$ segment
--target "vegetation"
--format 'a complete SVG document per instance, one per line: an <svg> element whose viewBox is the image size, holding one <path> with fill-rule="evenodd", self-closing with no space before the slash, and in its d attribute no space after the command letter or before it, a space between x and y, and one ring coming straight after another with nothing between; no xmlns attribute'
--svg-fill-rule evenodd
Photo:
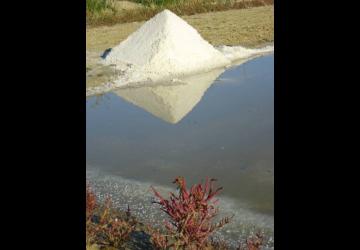
<svg viewBox="0 0 360 250"><path fill-rule="evenodd" d="M115 11L115 9L111 1L109 0L86 0L86 7L87 15L99 15L103 13L103 12L107 10L111 10Z"/></svg>
<svg viewBox="0 0 360 250"><path fill-rule="evenodd" d="M88 247L94 244L110 247L119 248L130 238L130 234L134 231L137 224L137 222L134 217L132 217L129 208L124 215L118 212L112 208L110 199L107 199L103 205L99 205L96 200L96 196L89 187L87 187L86 194L86 242Z"/></svg>
<svg viewBox="0 0 360 250"><path fill-rule="evenodd" d="M215 241L211 236L215 231L231 222L231 218L225 217L214 223L214 219L218 214L217 202L214 198L222 188L214 188L213 184L215 180L207 178L204 184L197 184L188 189L184 177L177 177L174 182L178 188L178 194L170 193L169 199L164 198L155 188L152 188L156 199L155 203L159 205L161 210L168 215L169 221L166 223L164 228L156 229L149 225L145 225L137 221L135 217L131 215L129 206L126 212L122 212L112 208L110 199L107 199L102 205L98 202L94 193L88 185L86 189L86 237L87 249L124 249L131 240L133 234L140 231L150 239L150 245L145 249L174 250L181 249L185 250L212 249L226 250L230 249L226 242L220 241ZM259 233L252 237L248 238L245 244L239 245L238 250L259 250L262 245L262 240L263 236Z"/></svg>
<svg viewBox="0 0 360 250"><path fill-rule="evenodd" d="M184 1L185 0L132 0L135 2L142 4L146 6L162 6L166 5L175 4L179 2Z"/></svg>
<svg viewBox="0 0 360 250"><path fill-rule="evenodd" d="M210 235L216 230L222 227L226 224L230 222L230 218L225 218L216 223L212 223L213 218L218 214L218 210L215 206L214 198L222 188L214 189L213 185L214 179L206 179L205 184L199 184L192 186L190 190L187 190L185 180L183 177L177 177L174 182L177 186L179 191L178 195L171 193L169 200L164 198L153 188L155 196L160 200L156 202L160 205L162 210L169 216L170 220L166 225L166 236L156 235L153 238L154 244L160 249L168 249L172 247L176 249L201 249L208 247Z"/></svg>
<svg viewBox="0 0 360 250"><path fill-rule="evenodd" d="M274 1L272 0L241 0L243 1L235 0L134 0L142 5L142 7L124 10L118 10L114 4L114 0L87 0L87 25L91 26L108 25L113 25L117 23L125 23L139 21L144 21L149 19L166 8L181 16L186 15L192 15L200 13L219 11L234 9L241 9L268 5L272 5Z"/></svg>

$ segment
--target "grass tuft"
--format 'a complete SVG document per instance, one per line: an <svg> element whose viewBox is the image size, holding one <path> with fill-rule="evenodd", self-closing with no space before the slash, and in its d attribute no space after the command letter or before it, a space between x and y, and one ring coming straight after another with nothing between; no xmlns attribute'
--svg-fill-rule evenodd
<svg viewBox="0 0 360 250"><path fill-rule="evenodd" d="M113 9L113 6L111 1L109 0L86 0L86 8L87 14L93 15L96 14L100 14L106 10Z"/></svg>

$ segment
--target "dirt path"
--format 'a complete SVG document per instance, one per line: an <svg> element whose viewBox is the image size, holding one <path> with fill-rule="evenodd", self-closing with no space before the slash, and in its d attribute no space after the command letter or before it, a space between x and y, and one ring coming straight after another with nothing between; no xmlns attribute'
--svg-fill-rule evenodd
<svg viewBox="0 0 360 250"><path fill-rule="evenodd" d="M201 35L213 45L240 45L252 47L266 43L273 42L274 24L274 10L273 6L266 6L247 9L241 9L218 12L198 14L190 16L186 16L182 17L191 25L198 30ZM86 31L86 48L89 53L99 53L118 44L122 41L129 35L141 26L143 22L130 23L120 24L109 27L106 26L102 27L88 28Z"/></svg>

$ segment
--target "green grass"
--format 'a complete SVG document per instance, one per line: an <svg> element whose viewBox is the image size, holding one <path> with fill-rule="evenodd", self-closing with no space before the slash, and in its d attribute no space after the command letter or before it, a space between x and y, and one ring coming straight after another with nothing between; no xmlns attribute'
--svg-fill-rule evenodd
<svg viewBox="0 0 360 250"><path fill-rule="evenodd" d="M89 26L113 25L119 23L124 23L148 20L158 13L166 9L168 9L180 16L202 13L228 10L233 9L242 9L269 5L273 5L274 0L252 0L236 2L235 0L134 0L132 1L140 3L145 7L141 8L118 11L112 7L110 0L86 0L90 2L101 2L101 4L92 3L90 10L87 12L86 23ZM112 11L105 11L110 10Z"/></svg>
<svg viewBox="0 0 360 250"><path fill-rule="evenodd" d="M87 15L99 15L105 11L106 10L114 10L113 6L111 1L107 0L86 0L86 7Z"/></svg>
<svg viewBox="0 0 360 250"><path fill-rule="evenodd" d="M184 1L182 0L134 0L134 2L142 4L145 6L163 6L171 4L176 4Z"/></svg>

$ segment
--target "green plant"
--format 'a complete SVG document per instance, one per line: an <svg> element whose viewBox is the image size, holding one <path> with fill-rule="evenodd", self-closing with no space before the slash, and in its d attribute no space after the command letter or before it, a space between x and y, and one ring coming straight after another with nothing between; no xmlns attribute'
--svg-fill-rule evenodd
<svg viewBox="0 0 360 250"><path fill-rule="evenodd" d="M86 23L90 26L113 25L119 23L126 23L138 21L146 21L165 9L169 9L176 14L181 16L186 15L193 15L198 13L202 13L218 11L223 11L233 9L241 9L269 5L273 5L274 0L256 0L246 1L224 0L136 0L134 1L144 5L143 8L124 10L116 12L116 9L112 6L111 2L108 2L108 7L106 8L91 7L90 9L96 9L96 11L87 11ZM89 1L107 1L105 0L86 0ZM103 11L107 9L111 10L111 12Z"/></svg>
<svg viewBox="0 0 360 250"><path fill-rule="evenodd" d="M112 9L114 9L111 1L107 0L86 0L86 9L87 13L92 14L99 14L104 11L108 9L114 10Z"/></svg>
<svg viewBox="0 0 360 250"><path fill-rule="evenodd" d="M181 0L136 0L135 2L142 4L146 6L163 6L171 4L174 4L180 2L184 2Z"/></svg>

